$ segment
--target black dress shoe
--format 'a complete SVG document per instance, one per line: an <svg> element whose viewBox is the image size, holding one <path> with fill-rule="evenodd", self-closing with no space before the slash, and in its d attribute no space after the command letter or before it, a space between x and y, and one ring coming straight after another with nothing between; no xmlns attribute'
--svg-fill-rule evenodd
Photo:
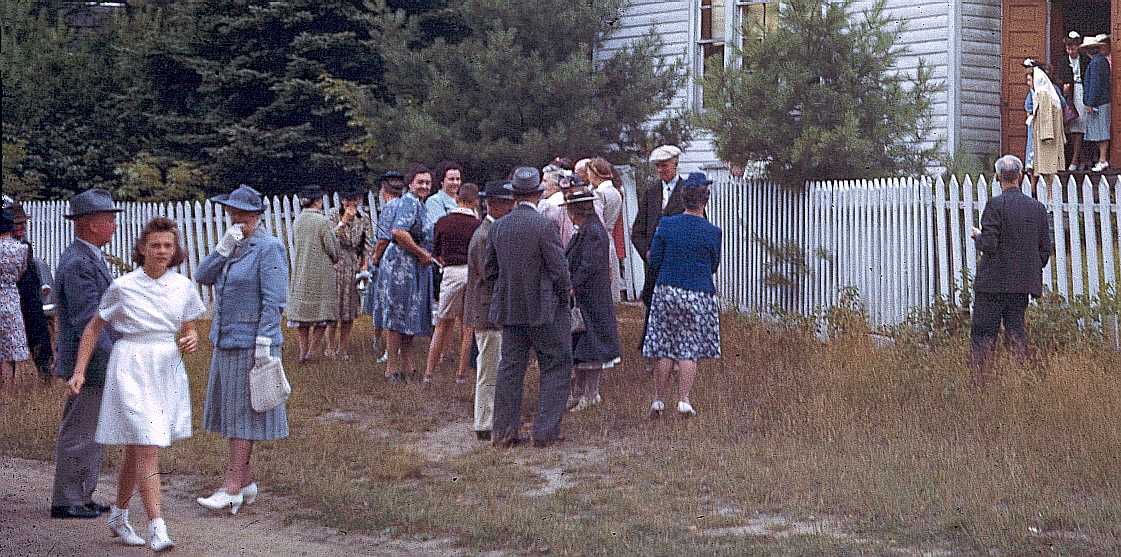
<svg viewBox="0 0 1121 557"><path fill-rule="evenodd" d="M101 514L96 510L91 509L83 505L71 505L69 506L57 506L51 507L51 518L58 519L97 519Z"/></svg>
<svg viewBox="0 0 1121 557"><path fill-rule="evenodd" d="M100 514L109 513L111 509L109 506L102 505L92 501L84 506L90 510L94 510Z"/></svg>
<svg viewBox="0 0 1121 557"><path fill-rule="evenodd" d="M480 441L491 441L491 430L484 430L482 431L476 431L477 439Z"/></svg>
<svg viewBox="0 0 1121 557"><path fill-rule="evenodd" d="M532 444L533 448L546 448L553 445L558 444L566 440L564 437L556 437L556 438L540 440L538 439L533 439Z"/></svg>

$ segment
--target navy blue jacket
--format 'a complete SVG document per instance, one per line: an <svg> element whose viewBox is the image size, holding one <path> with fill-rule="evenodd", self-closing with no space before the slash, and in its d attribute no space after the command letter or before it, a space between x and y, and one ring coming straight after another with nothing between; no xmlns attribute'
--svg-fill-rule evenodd
<svg viewBox="0 0 1121 557"><path fill-rule="evenodd" d="M63 378L70 378L73 372L81 337L90 320L95 316L102 297L113 280L101 251L95 249L76 239L62 254L56 275L54 289L58 302L58 321L57 356L55 374ZM108 362L113 343L110 333L112 327L106 326L99 337L86 371L86 385L103 386Z"/></svg>
<svg viewBox="0 0 1121 557"><path fill-rule="evenodd" d="M566 253L576 304L582 312L587 330L573 335L573 358L575 362L609 362L621 356L616 319L611 289L611 280L608 255L613 248L612 241L603 225L597 216L591 215L579 228L567 247Z"/></svg>
<svg viewBox="0 0 1121 557"><path fill-rule="evenodd" d="M289 268L283 243L259 226L253 235L243 241L229 259L215 251L203 259L195 273L195 281L203 285L213 285L215 294L209 338L213 346L222 349L242 349L255 347L257 337L269 338L272 346L282 345L281 314L286 304Z"/></svg>
<svg viewBox="0 0 1121 557"><path fill-rule="evenodd" d="M1094 54L1083 78L1084 104L1095 108L1108 104L1111 98L1111 79L1109 62L1104 54Z"/></svg>
<svg viewBox="0 0 1121 557"><path fill-rule="evenodd" d="M703 218L682 213L677 215L663 216L654 235L650 250L650 264L657 272L657 286L667 285L711 294L715 292L712 276L718 268L721 254L721 230Z"/></svg>

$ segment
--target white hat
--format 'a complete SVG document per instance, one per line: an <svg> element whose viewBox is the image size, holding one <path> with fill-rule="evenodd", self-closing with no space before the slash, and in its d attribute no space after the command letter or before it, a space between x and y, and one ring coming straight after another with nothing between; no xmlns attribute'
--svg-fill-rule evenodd
<svg viewBox="0 0 1121 557"><path fill-rule="evenodd" d="M1086 48L1098 46L1105 44L1108 39L1108 35L1101 34L1091 37L1085 37L1082 43L1079 48Z"/></svg>
<svg viewBox="0 0 1121 557"><path fill-rule="evenodd" d="M1080 39L1082 38L1080 34L1076 31L1070 31L1068 34L1068 38L1071 39Z"/></svg>
<svg viewBox="0 0 1121 557"><path fill-rule="evenodd" d="M681 154L681 149L672 145L663 145L654 149L649 156L649 161L653 163L662 162L678 158Z"/></svg>

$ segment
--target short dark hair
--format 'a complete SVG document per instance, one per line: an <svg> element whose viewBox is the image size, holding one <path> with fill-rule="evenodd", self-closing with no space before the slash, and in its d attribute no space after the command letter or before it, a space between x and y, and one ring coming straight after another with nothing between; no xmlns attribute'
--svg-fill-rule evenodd
<svg viewBox="0 0 1121 557"><path fill-rule="evenodd" d="M457 195L457 199L462 202L473 203L479 199L479 186L476 184L468 182L461 185L461 186Z"/></svg>
<svg viewBox="0 0 1121 557"><path fill-rule="evenodd" d="M693 187L683 188L682 196L686 209L691 210L696 210L705 207L710 197L710 188L706 186L701 187Z"/></svg>
<svg viewBox="0 0 1121 557"><path fill-rule="evenodd" d="M411 185L417 175L425 173L432 174L431 170L425 165L421 163L414 163L409 168L407 175L406 174L405 187L407 188Z"/></svg>
<svg viewBox="0 0 1121 557"><path fill-rule="evenodd" d="M179 266L185 259L185 254L180 241L178 228L175 222L168 218L164 217L156 217L146 223L132 250L132 258L139 266L144 264L144 256L140 248L145 244L149 235L155 233L171 232L175 237L176 250L169 263L169 268Z"/></svg>
<svg viewBox="0 0 1121 557"><path fill-rule="evenodd" d="M458 170L462 178L463 171L462 166L457 162L448 160L444 160L436 165L436 171L433 176L434 182L434 186L439 186L442 190L442 183L448 171L453 170Z"/></svg>

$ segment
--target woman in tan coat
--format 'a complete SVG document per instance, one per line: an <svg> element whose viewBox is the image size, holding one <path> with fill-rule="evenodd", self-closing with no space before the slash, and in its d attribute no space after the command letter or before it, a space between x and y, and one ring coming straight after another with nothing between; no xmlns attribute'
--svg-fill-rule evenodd
<svg viewBox="0 0 1121 557"><path fill-rule="evenodd" d="M309 360L318 349L320 340L327 327L338 319L338 308L337 279L334 267L340 256L340 249L334 226L324 214L322 194L317 188L306 188L300 192L301 211L294 224L294 239L295 261L287 299L287 319L298 326L299 363Z"/></svg>
<svg viewBox="0 0 1121 557"><path fill-rule="evenodd" d="M1044 70L1039 67L1032 67L1031 71L1033 90L1033 108L1029 118L1029 124L1032 129L1033 151L1033 166L1035 174L1044 175L1053 175L1066 168L1064 149L1065 145L1064 124L1062 106L1058 91Z"/></svg>

